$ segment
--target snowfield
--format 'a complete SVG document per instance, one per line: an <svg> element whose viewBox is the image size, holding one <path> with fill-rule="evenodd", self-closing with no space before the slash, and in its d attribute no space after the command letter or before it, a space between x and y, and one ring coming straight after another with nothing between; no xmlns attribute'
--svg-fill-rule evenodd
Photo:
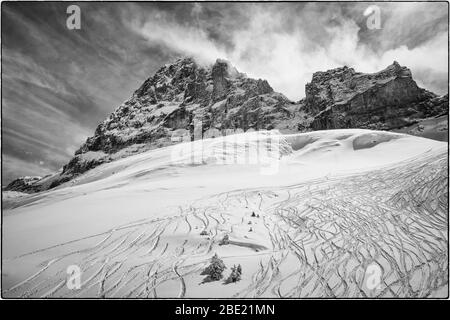
<svg viewBox="0 0 450 320"><path fill-rule="evenodd" d="M265 297L293 298L304 297L446 297L448 293L448 143L396 133L351 129L322 131L283 136L275 132L246 133L165 147L104 164L53 190L31 195L14 194L3 196L3 258L2 280L4 297L121 297L157 298L198 297L208 298ZM227 266L222 281L203 282L205 275L200 275L216 252ZM242 265L242 279L236 283L224 284L232 265ZM74 266L81 271L79 289L68 286ZM229 238L229 244L219 245L226 234Z"/></svg>

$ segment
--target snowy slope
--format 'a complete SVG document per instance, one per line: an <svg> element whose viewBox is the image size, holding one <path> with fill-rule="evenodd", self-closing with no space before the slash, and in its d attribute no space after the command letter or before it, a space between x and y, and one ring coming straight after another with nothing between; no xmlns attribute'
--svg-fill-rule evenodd
<svg viewBox="0 0 450 320"><path fill-rule="evenodd" d="M411 296L445 295L448 286L446 278L448 210L447 143L395 133L351 129L322 131L283 136L275 132L255 132L180 144L150 151L101 165L51 191L4 199L3 222L3 287L5 296L62 297L228 297ZM216 252L228 267L224 275L226 279L233 264L242 264L242 280L234 284L225 284L221 281L202 283L205 276L200 274ZM374 261L383 271L380 284L375 291L364 287L365 269ZM66 286L67 268L72 265L81 267L81 290L71 290ZM220 246L219 241L228 234L231 244Z"/></svg>

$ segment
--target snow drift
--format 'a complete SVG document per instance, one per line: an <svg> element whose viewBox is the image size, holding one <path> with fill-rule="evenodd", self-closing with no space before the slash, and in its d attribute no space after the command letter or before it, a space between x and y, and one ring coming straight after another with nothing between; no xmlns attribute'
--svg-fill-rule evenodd
<svg viewBox="0 0 450 320"><path fill-rule="evenodd" d="M448 285L445 279L448 214L447 143L395 133L355 129L319 131L285 136L275 131L252 132L185 143L149 151L101 165L52 190L30 195L15 194L3 198L3 295L10 297L212 297L431 296L443 295ZM234 284L215 282L202 283L201 272L215 252L223 259L229 271L234 263L243 265L242 280ZM378 264L383 272L376 290L364 287L365 271L370 263ZM72 291L67 285L68 269L75 265L81 272L81 288ZM218 245L226 234L230 240L227 245Z"/></svg>

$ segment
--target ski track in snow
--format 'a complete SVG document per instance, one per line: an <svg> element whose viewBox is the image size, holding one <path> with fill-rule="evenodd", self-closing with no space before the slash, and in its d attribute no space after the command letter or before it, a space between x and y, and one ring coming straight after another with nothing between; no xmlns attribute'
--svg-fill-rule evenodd
<svg viewBox="0 0 450 320"><path fill-rule="evenodd" d="M428 297L433 291L447 287L448 258L447 254L448 200L447 158L445 153L430 152L382 169L330 178L326 177L291 186L253 190L238 190L195 201L188 207L180 207L173 216L137 221L94 236L100 240L91 247L55 255L55 246L3 261L5 265L19 263L24 258L46 252L47 260L41 261L37 271L5 290L3 294L8 297L133 297L140 298L173 297L188 297L198 282L199 274L216 251L228 267L245 259L241 286L236 285L231 297ZM65 267L70 264L79 264L83 273L81 290L67 290ZM364 284L366 266L377 263L382 271L381 282L377 290L369 290ZM225 234L242 246L236 256L222 250L235 244L219 246L219 242ZM70 243L56 245L59 251ZM261 217L251 217L252 212L258 213ZM223 287L221 282L216 284L219 291ZM199 235L204 230L208 235ZM258 249L254 245L264 246Z"/></svg>

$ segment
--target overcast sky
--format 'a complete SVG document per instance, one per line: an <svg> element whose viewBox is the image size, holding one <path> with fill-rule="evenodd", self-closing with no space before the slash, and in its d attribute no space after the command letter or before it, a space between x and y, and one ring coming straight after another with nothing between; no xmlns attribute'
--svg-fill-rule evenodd
<svg viewBox="0 0 450 320"><path fill-rule="evenodd" d="M311 79L312 73L346 65L363 72L374 72L384 68L395 60L409 67L419 85L439 94L447 93L448 35L448 3L380 3L381 29L367 29L365 13L368 3L262 3L258 4L178 3L79 3L81 10L81 30L67 30L66 23L68 3L2 3L2 4L2 154L3 184L21 175L44 175L57 170L69 160L82 142L94 132L96 126L162 65L184 55L194 56L200 63L208 64L219 58L228 59L241 71L252 77L267 79L274 89L297 101L304 96L304 86Z"/></svg>

